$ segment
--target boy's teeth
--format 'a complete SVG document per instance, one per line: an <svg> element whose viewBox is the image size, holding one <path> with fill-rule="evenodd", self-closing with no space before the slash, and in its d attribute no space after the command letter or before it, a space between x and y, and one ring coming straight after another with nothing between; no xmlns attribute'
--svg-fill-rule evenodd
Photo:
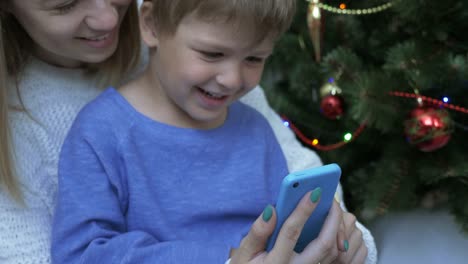
<svg viewBox="0 0 468 264"><path fill-rule="evenodd" d="M200 89L203 93L211 97L216 98L220 98L224 97L222 95L218 95L214 94L202 89Z"/></svg>

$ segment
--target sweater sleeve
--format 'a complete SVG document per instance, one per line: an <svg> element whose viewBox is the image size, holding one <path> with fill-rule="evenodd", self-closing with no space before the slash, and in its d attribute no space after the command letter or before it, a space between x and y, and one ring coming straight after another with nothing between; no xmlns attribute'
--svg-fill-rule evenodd
<svg viewBox="0 0 468 264"><path fill-rule="evenodd" d="M63 146L59 166L59 189L57 205L52 228L52 257L53 263L196 263L222 263L228 259L229 245L207 241L188 242L184 241L161 241L156 237L143 230L127 230L125 217L126 207L126 194L125 181L116 176L117 172L122 166L112 154L102 155L106 148L112 148L112 142L107 142L104 147L101 143L90 144L89 140L77 133L77 129L73 129ZM101 138L102 141L108 141L108 138ZM112 134L107 136L112 139Z"/></svg>
<svg viewBox="0 0 468 264"><path fill-rule="evenodd" d="M248 94L241 99L245 103L251 106L265 116L272 128L280 144L288 164L289 171L295 171L312 167L321 166L322 162L316 153L300 144L291 130L284 126L281 119L268 104L266 97L262 88L258 86ZM357 223L357 227L362 231L364 240L368 250L368 255L366 260L366 264L375 264L377 261L377 251L373 237L368 229L358 222ZM341 185L339 185L337 191L341 199L341 204L343 209L346 210L343 200Z"/></svg>

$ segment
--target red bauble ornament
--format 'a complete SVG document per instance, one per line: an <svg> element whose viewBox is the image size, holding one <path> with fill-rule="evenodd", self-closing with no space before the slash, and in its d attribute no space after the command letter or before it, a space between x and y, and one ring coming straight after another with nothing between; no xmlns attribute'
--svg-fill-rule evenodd
<svg viewBox="0 0 468 264"><path fill-rule="evenodd" d="M344 101L342 97L338 95L328 95L324 97L323 98L320 105L320 109L322 113L326 118L334 120L338 119L343 115L344 111Z"/></svg>
<svg viewBox="0 0 468 264"><path fill-rule="evenodd" d="M428 107L419 107L411 111L409 119L405 123L405 133L409 143L417 146L422 152L430 152L441 148L449 142L452 130L452 121L447 110Z"/></svg>

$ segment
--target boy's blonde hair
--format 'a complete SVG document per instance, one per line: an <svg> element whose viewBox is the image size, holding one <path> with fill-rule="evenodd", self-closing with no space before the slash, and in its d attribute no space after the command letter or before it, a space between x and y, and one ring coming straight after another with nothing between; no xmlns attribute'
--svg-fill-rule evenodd
<svg viewBox="0 0 468 264"><path fill-rule="evenodd" d="M1 0L0 3L0 192L6 191L18 202L23 202L18 181L16 177L15 168L13 158L14 155L12 145L8 116L8 112L12 110L8 100L8 89L15 89L19 97L20 95L17 83L21 78L21 73L27 62L31 53L33 42L29 36L13 15L8 10L9 0ZM136 1L132 1L121 24L119 39L119 44L114 54L104 62L96 65L89 65L89 72L96 76L97 85L101 87L104 85L118 85L121 80L132 70L138 65L141 45L138 23L138 11ZM24 106L20 106L20 110L25 111Z"/></svg>
<svg viewBox="0 0 468 264"><path fill-rule="evenodd" d="M225 22L248 23L253 23L250 26L258 36L259 41L273 33L273 37L278 37L288 29L292 21L295 11L295 6L296 0L152 0L154 6L153 13L157 29L161 33L171 35L175 34L176 30L183 18L193 13L197 18L216 22L220 19Z"/></svg>

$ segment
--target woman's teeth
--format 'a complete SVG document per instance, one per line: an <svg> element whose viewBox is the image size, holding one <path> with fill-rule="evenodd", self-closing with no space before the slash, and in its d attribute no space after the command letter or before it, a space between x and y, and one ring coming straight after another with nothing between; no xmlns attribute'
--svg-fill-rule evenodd
<svg viewBox="0 0 468 264"><path fill-rule="evenodd" d="M100 41L106 39L109 35L109 33L98 37L92 38L85 38L83 39L94 41Z"/></svg>

